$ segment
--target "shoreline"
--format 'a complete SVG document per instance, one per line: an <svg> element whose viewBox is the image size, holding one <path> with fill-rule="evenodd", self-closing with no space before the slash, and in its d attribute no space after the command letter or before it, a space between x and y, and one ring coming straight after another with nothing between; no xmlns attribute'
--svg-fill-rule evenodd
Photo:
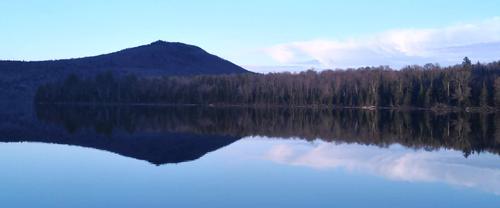
<svg viewBox="0 0 500 208"><path fill-rule="evenodd" d="M33 104L38 105L51 105L96 106L143 106L166 107L205 107L224 108L228 107L249 108L298 108L321 109L351 109L373 111L380 110L403 111L429 111L437 113L465 112L472 113L495 113L500 110L491 106L481 107L456 107L452 106L424 108L425 107L399 106L342 106L320 105L279 105L257 104L183 104L161 103L119 103L115 102L103 103L79 102L59 102L53 103L39 102Z"/></svg>

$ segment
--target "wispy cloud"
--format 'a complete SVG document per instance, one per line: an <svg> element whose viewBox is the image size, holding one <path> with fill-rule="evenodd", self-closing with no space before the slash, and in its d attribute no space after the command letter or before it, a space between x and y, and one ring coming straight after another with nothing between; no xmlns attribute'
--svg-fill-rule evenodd
<svg viewBox="0 0 500 208"><path fill-rule="evenodd" d="M399 146L392 146L386 149L372 146L359 145L353 144L335 144L317 141L311 145L305 146L298 141L293 143L278 144L270 148L265 154L265 158L275 162L292 165L321 169L340 168L348 170L379 175L392 180L415 182L441 182L453 185L478 189L500 195L500 168L497 157L488 157L488 155L477 156L473 155L468 158L464 158L461 152L448 150L443 150L435 152L429 152L422 150L415 151L406 149Z"/></svg>
<svg viewBox="0 0 500 208"><path fill-rule="evenodd" d="M279 44L265 49L266 53L281 64L292 64L314 60L318 61L321 67L335 68L340 67L354 67L372 65L388 65L399 67L411 64L440 63L445 65L457 63L465 56L470 56L473 60L484 61L490 61L500 59L500 16L474 23L463 23L441 28L413 29L397 29L367 36L340 40L336 39L320 39Z"/></svg>

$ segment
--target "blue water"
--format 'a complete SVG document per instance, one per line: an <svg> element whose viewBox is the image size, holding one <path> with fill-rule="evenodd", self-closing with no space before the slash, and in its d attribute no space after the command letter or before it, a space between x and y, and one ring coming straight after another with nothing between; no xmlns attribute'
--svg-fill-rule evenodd
<svg viewBox="0 0 500 208"><path fill-rule="evenodd" d="M355 144L331 143L319 140L309 141L298 139L289 139L262 137L246 137L217 150L210 152L198 159L179 163L170 163L157 166L148 162L106 151L77 146L31 142L20 143L14 142L0 143L0 207L284 207L473 207L500 207L500 156L490 153L473 154L466 158L461 151L443 149L430 151L412 149L396 144L385 147Z"/></svg>

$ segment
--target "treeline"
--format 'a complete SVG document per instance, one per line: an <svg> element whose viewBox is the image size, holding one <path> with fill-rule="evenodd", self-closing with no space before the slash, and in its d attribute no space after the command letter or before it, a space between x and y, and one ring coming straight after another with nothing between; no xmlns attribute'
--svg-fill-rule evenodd
<svg viewBox="0 0 500 208"><path fill-rule="evenodd" d="M272 105L303 106L307 105L342 106L407 107L430 108L453 107L461 108L470 107L492 108L500 106L500 61L487 64L472 64L468 58L464 58L463 64L443 68L434 64L427 64L423 66L409 66L399 70L394 70L388 67L367 67L355 69L339 70L329 70L320 72L310 71L297 73L247 74L234 75L202 76L171 76L147 78L139 78L132 75L117 77L110 72L101 74L93 78L81 78L75 75L71 75L64 81L46 84L39 87L34 100L40 103L59 103L74 102L97 103L151 103L174 104L213 104L236 105Z"/></svg>

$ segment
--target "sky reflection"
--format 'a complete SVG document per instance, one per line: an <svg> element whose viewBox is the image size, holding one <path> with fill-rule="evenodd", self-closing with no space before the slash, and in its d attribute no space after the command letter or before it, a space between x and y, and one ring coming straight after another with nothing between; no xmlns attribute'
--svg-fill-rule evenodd
<svg viewBox="0 0 500 208"><path fill-rule="evenodd" d="M391 180L413 182L432 182L443 183L455 186L472 188L500 195L500 157L488 153L474 154L465 159L462 152L444 149L436 151L414 150L405 148L399 145L392 145L387 148L355 144L338 144L319 141L310 142L299 140L276 141L252 136L250 140L264 141L273 143L264 153L264 158L277 163L319 169L342 169L347 171L365 173L381 176Z"/></svg>
<svg viewBox="0 0 500 208"><path fill-rule="evenodd" d="M75 146L31 142L21 143L0 143L0 182L0 207L396 207L499 207L499 156L490 154L472 155L465 159L461 152L444 150L429 152L422 150L411 150L399 145L383 148L368 145L336 144L317 141L309 142L304 140L255 137L247 137L211 152L195 160L178 163L170 163L158 166L145 161L106 151Z"/></svg>

